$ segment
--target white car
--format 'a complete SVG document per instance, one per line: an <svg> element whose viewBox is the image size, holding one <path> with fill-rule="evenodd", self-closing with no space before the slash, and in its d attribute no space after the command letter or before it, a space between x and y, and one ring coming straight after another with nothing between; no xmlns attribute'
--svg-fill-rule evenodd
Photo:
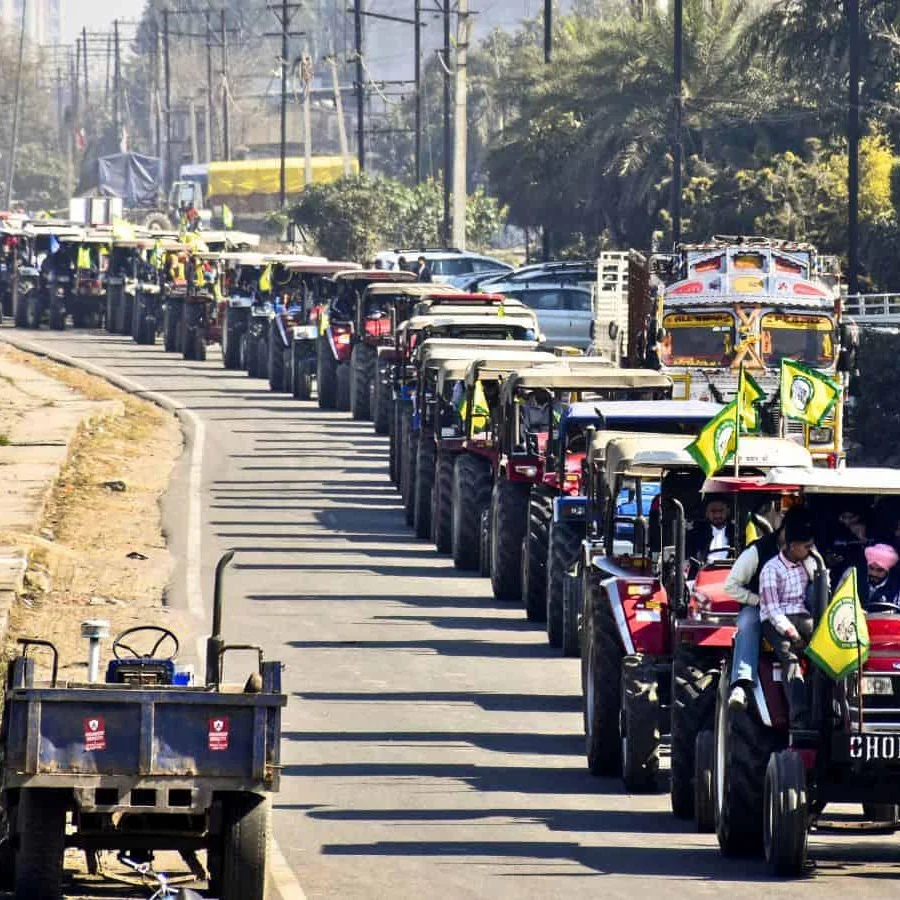
<svg viewBox="0 0 900 900"><path fill-rule="evenodd" d="M528 285L484 288L520 301L533 309L537 314L538 321L548 347L561 346L570 346L585 350L591 346L591 325L593 318L592 294L590 290L569 285L555 285L537 284L532 286Z"/></svg>
<svg viewBox="0 0 900 900"><path fill-rule="evenodd" d="M431 271L432 279L435 283L445 283L452 277L475 274L482 271L512 272L512 267L494 258L466 251L450 250L413 250L384 251L376 255L375 262L377 267L392 269L396 268L401 257L405 258L408 267L414 265L420 256L424 257Z"/></svg>

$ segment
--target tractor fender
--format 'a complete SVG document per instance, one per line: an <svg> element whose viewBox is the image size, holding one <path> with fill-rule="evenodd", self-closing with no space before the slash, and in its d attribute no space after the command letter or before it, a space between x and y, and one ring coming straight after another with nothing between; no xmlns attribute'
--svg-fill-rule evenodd
<svg viewBox="0 0 900 900"><path fill-rule="evenodd" d="M610 599L616 624L620 634L626 654L637 653L655 657L666 656L670 650L670 639L667 594L656 579L647 578L614 576L601 583Z"/></svg>

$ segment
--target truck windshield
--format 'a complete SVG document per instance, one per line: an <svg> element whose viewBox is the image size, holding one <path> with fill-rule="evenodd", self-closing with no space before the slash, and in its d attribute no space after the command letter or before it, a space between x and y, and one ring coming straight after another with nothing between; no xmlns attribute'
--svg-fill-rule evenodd
<svg viewBox="0 0 900 900"><path fill-rule="evenodd" d="M770 366L778 366L783 358L793 359L814 366L829 366L834 360L833 324L826 316L785 315L771 314L762 318L762 349L765 363Z"/></svg>
<svg viewBox="0 0 900 900"><path fill-rule="evenodd" d="M664 365L674 366L701 365L720 367L730 365L734 355L733 332L733 323L731 317L726 315L679 315L666 316L664 323L666 334L661 346L661 359Z"/></svg>

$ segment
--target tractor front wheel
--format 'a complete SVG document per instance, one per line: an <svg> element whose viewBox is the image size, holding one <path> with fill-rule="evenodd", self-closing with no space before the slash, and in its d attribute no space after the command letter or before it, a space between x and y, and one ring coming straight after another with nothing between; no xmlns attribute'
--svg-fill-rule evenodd
<svg viewBox="0 0 900 900"><path fill-rule="evenodd" d="M660 709L657 679L650 666L640 654L625 656L622 665L622 701L621 726L622 748L622 773L625 786L630 793L647 793L655 790L658 782L660 733L659 723Z"/></svg>
<svg viewBox="0 0 900 900"><path fill-rule="evenodd" d="M768 764L765 779L764 818L764 848L766 861L775 875L797 877L803 873L806 864L808 829L808 798L806 786L806 775L802 757L791 749L771 754Z"/></svg>

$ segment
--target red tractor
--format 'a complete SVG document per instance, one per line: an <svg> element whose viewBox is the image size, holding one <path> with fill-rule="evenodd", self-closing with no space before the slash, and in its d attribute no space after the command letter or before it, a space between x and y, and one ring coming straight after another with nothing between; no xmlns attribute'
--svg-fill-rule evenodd
<svg viewBox="0 0 900 900"><path fill-rule="evenodd" d="M720 615L716 603L725 602L721 615L730 615L732 624L736 610L718 591L729 568L721 561L691 564L685 557L686 523L701 521L703 474L687 449L693 438L672 435L634 434L609 440L599 435L592 441L586 466L587 532L582 561L583 596L581 654L587 759L592 774L621 775L628 791L653 791L658 782L660 736L673 730L669 720L673 702L673 660L680 643L704 653L708 622L691 614L691 607L709 608L710 616ZM738 466L754 475L778 466L804 467L812 464L807 450L787 439L742 438ZM704 670L721 658L722 649L711 646L712 660L694 663ZM655 496L647 516L643 502L648 490ZM738 548L723 548L731 560ZM681 756L672 766L683 772ZM631 496L637 501L625 512ZM694 717L694 709L679 712Z"/></svg>
<svg viewBox="0 0 900 900"><path fill-rule="evenodd" d="M808 715L800 727L790 727L783 671L764 644L752 703L744 710L729 707L727 678L720 679L714 729L703 734L704 759L697 759L706 792L697 800L710 806L723 855L744 856L762 852L775 875L797 876L806 872L808 832L813 823L824 824L826 806L833 803L862 805L862 817L888 831L897 828L897 808L900 798L900 607L891 602L873 602L865 608L870 643L868 657L860 670L836 680L804 659ZM900 491L900 473L892 469L826 469L776 470L765 479L766 488L803 500L817 529L817 574L813 582L811 611L817 625L827 613L829 626L845 648L863 658L856 641L857 623L853 602L832 602L831 586L840 583L854 556L835 549L833 528L844 509L866 510L870 522L895 522ZM864 602L868 594L864 576L858 586Z"/></svg>

